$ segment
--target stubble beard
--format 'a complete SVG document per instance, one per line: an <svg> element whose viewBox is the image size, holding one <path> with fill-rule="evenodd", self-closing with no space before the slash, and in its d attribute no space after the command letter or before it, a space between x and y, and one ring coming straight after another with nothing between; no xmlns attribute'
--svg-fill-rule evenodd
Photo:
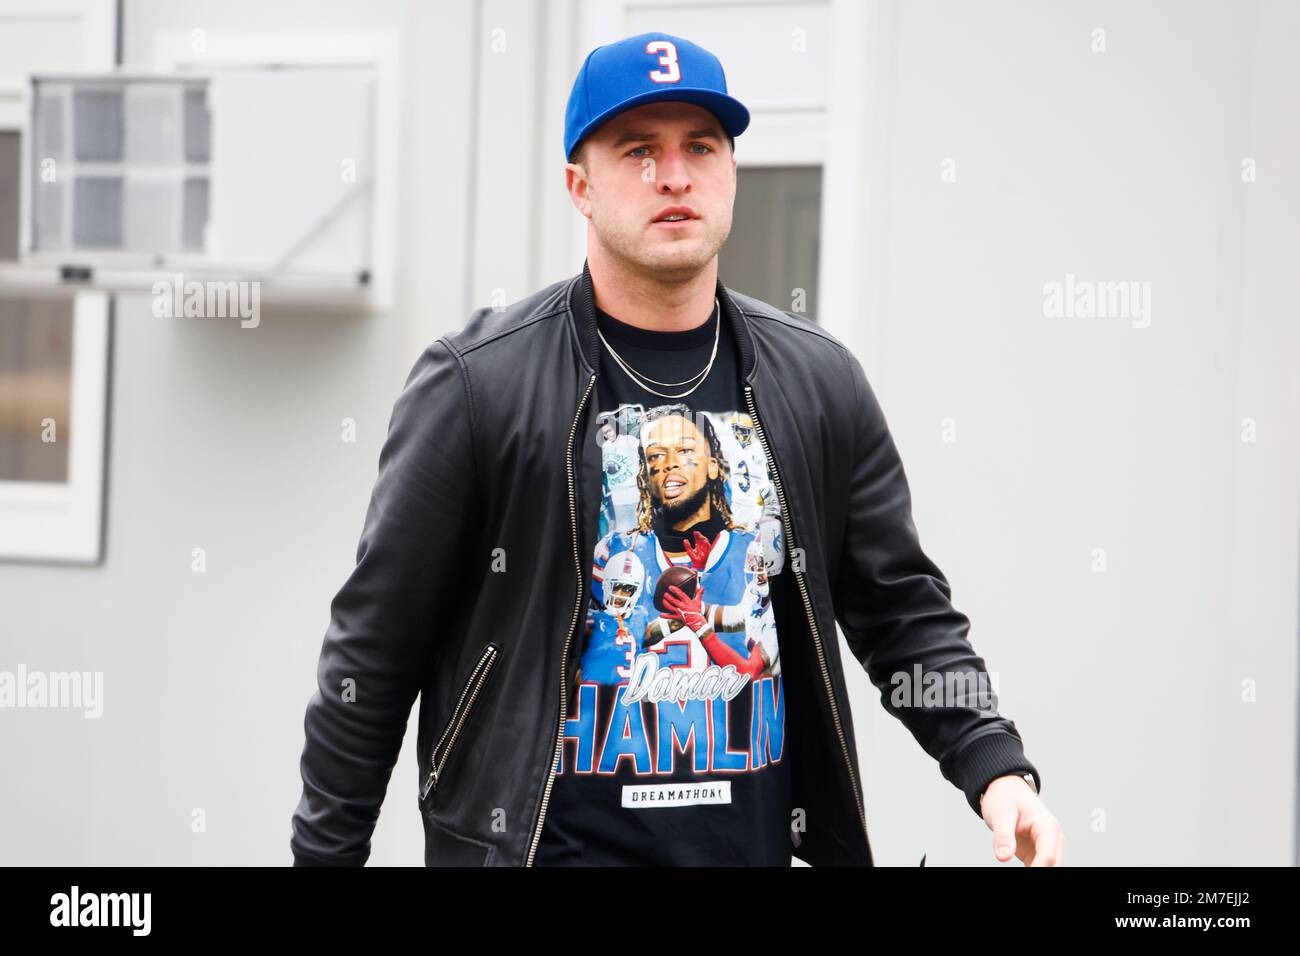
<svg viewBox="0 0 1300 956"><path fill-rule="evenodd" d="M700 274L718 254L730 233L730 222L721 235L711 232L707 224L712 220L702 220L700 228L704 235L687 239L652 241L647 234L652 227L641 229L630 225L607 222L593 211L592 224L599 240L609 253L623 262L628 270L657 281L675 283L687 282Z"/></svg>

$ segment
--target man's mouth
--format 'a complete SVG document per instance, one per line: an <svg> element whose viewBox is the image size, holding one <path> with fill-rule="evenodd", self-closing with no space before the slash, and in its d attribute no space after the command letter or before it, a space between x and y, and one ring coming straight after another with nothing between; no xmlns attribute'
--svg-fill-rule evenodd
<svg viewBox="0 0 1300 956"><path fill-rule="evenodd" d="M665 499L674 499L683 494L687 486L687 482L683 477L675 476L671 476L665 480L663 486L663 494Z"/></svg>
<svg viewBox="0 0 1300 956"><path fill-rule="evenodd" d="M663 210L652 220L652 224L668 228L681 228L697 219L698 215L692 208L684 206L673 206Z"/></svg>

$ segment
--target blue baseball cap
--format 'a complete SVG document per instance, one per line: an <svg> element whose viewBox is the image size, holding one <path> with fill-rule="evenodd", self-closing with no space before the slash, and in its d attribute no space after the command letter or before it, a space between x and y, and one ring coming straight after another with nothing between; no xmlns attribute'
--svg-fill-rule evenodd
<svg viewBox="0 0 1300 956"><path fill-rule="evenodd" d="M594 49L588 55L576 77L566 108L564 145L566 161L580 141L600 125L625 110L651 102L675 100L693 103L712 111L728 134L735 138L747 128L750 118L747 108L728 94L725 75L718 57L690 41L664 33L644 33Z"/></svg>

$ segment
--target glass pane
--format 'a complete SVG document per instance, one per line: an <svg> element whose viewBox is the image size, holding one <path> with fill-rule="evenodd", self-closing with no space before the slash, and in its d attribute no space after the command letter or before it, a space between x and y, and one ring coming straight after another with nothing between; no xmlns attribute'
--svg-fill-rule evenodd
<svg viewBox="0 0 1300 956"><path fill-rule="evenodd" d="M206 88L190 88L184 92L184 126L185 160L192 162L208 162L210 158L210 134L211 120L207 105Z"/></svg>
<svg viewBox="0 0 1300 956"><path fill-rule="evenodd" d="M818 167L741 168L737 172L737 189L731 234L719 254L719 277L726 286L766 302L782 310L799 313L815 320L817 313L817 285L822 169Z"/></svg>
<svg viewBox="0 0 1300 956"><path fill-rule="evenodd" d="M16 260L18 256L20 217L19 190L21 162L21 138L18 132L0 132L0 261Z"/></svg>
<svg viewBox="0 0 1300 956"><path fill-rule="evenodd" d="M65 130L67 95L66 89L52 88L43 84L38 87L37 98L36 121L38 156L39 160L52 159L61 164L66 158Z"/></svg>
<svg viewBox="0 0 1300 956"><path fill-rule="evenodd" d="M76 178L75 187L73 238L74 245L81 247L93 246L119 248L122 243L121 215L122 193L122 182L120 177L83 177Z"/></svg>
<svg viewBox="0 0 1300 956"><path fill-rule="evenodd" d="M150 165L178 163L181 151L181 124L179 114L179 100L176 89L171 84L151 83L141 83L126 86L126 158L129 163Z"/></svg>
<svg viewBox="0 0 1300 956"><path fill-rule="evenodd" d="M0 298L0 481L67 482L71 426L73 298L45 298L23 299Z"/></svg>
<svg viewBox="0 0 1300 956"><path fill-rule="evenodd" d="M37 180L34 184L34 194L35 216L33 226L33 244L36 249L60 249L65 247L63 220L64 203L67 190L62 179L51 182Z"/></svg>
<svg viewBox="0 0 1300 956"><path fill-rule="evenodd" d="M123 154L123 116L122 95L120 91L82 89L73 93L74 133L74 152L76 160L91 161L121 161Z"/></svg>
<svg viewBox="0 0 1300 956"><path fill-rule="evenodd" d="M128 179L126 183L126 199L122 206L123 224L123 247L129 251L164 254L175 249L178 220L177 209L181 184L177 179Z"/></svg>
<svg viewBox="0 0 1300 956"><path fill-rule="evenodd" d="M182 247L187 250L202 250L204 246L204 238L209 212L209 180L205 178L188 178L184 184L182 226Z"/></svg>

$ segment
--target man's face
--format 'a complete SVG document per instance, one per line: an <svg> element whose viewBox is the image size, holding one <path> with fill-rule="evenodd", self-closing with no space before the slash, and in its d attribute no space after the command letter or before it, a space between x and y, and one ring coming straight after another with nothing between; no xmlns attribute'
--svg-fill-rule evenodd
<svg viewBox="0 0 1300 956"><path fill-rule="evenodd" d="M708 482L719 476L718 462L711 455L706 437L693 422L679 415L670 415L647 426L643 439L651 496L664 511L669 519L683 519L692 516L707 500Z"/></svg>
<svg viewBox="0 0 1300 956"><path fill-rule="evenodd" d="M736 187L736 162L719 121L709 110L691 103L664 101L626 110L601 126L584 141L583 165L566 164L566 180L573 202L589 220L594 242L638 271L659 276L691 278L717 255L730 232ZM669 206L687 206L694 218L674 223L656 222Z"/></svg>
<svg viewBox="0 0 1300 956"><path fill-rule="evenodd" d="M609 609L616 612L621 612L632 606L632 599L635 593L636 589L634 585L623 583L615 585L611 598L611 605Z"/></svg>

